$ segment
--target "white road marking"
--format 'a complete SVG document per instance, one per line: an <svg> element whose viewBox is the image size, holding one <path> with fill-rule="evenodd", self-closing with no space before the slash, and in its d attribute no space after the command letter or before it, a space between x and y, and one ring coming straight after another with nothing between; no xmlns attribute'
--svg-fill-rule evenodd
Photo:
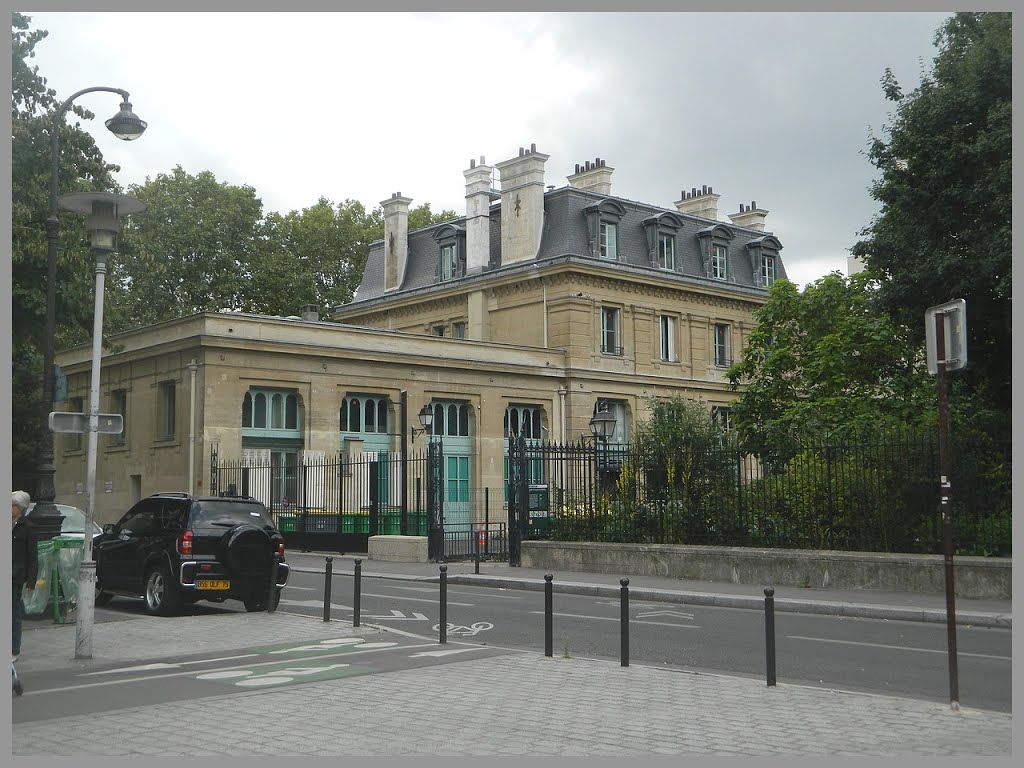
<svg viewBox="0 0 1024 768"><path fill-rule="evenodd" d="M668 617L683 618L692 620L694 618L693 614L677 612L668 610L664 610L660 611L653 611L638 613L635 615L639 618L654 617L663 616Z"/></svg>
<svg viewBox="0 0 1024 768"><path fill-rule="evenodd" d="M447 634L467 636L474 636L482 631L493 629L494 625L489 622L477 622L469 626L465 626L448 623L446 631ZM439 624L433 626L433 631L438 631L441 625Z"/></svg>
<svg viewBox="0 0 1024 768"><path fill-rule="evenodd" d="M631 619L630 624L638 624L679 628L694 629L702 628L698 625L692 625ZM563 613L553 613L553 616L568 618L574 618L592 620L599 620L620 622L620 617L593 616ZM544 611L531 611L530 614L538 614L542 615Z"/></svg>
<svg viewBox="0 0 1024 768"><path fill-rule="evenodd" d="M410 655L410 658L423 657L438 657L455 654L473 651L482 649L482 647L472 647L468 648L446 650L422 652L413 654Z"/></svg>
<svg viewBox="0 0 1024 768"><path fill-rule="evenodd" d="M949 650L943 649L935 649L901 646L854 641L835 639L809 637L805 636L787 636L788 639L803 640L827 643L843 644L894 650L930 653L947 654ZM1007 656L963 652L958 650L956 655L961 656L1011 661L1011 657Z"/></svg>
<svg viewBox="0 0 1024 768"><path fill-rule="evenodd" d="M493 598L513 600L522 600L523 598L513 595L486 594L482 596L480 592L473 592L466 590L460 590L452 589L449 585L448 594L464 594L488 598ZM401 586L394 589L409 591L431 593L437 593L438 588L420 587L411 587ZM493 588L483 587L479 587L480 590L489 589L493 592Z"/></svg>
<svg viewBox="0 0 1024 768"><path fill-rule="evenodd" d="M218 662L253 657L259 654L244 654L240 655L210 659L203 659L173 663L160 662L132 667L125 667L89 673L84 673L80 676L89 676L109 674L125 672L144 671L163 669L172 669L191 664L201 664Z"/></svg>
<svg viewBox="0 0 1024 768"><path fill-rule="evenodd" d="M370 593L363 592L362 597L376 597L394 600L423 602L437 604L439 599L414 598L410 597ZM466 603L447 601L448 605L462 606L467 607L474 607L473 603Z"/></svg>
<svg viewBox="0 0 1024 768"><path fill-rule="evenodd" d="M292 647L271 651L272 654L283 654L304 651L309 651L332 650L347 645L356 647L360 650L393 647L398 643L388 642L369 643L360 638L353 638L349 637L320 641L314 644Z"/></svg>
<svg viewBox="0 0 1024 768"><path fill-rule="evenodd" d="M318 591L320 588L310 587L305 587L288 584L284 589L290 590L313 591Z"/></svg>
<svg viewBox="0 0 1024 768"><path fill-rule="evenodd" d="M402 611L391 609L391 615L368 615L361 618L364 618L378 620L408 620L425 621L429 620L428 617L421 613L412 611L410 616L405 616Z"/></svg>
<svg viewBox="0 0 1024 768"><path fill-rule="evenodd" d="M323 608L323 600L293 600L282 597L279 601L279 604L284 605L303 607L314 607ZM339 610L352 610L351 606L331 602L331 608Z"/></svg>
<svg viewBox="0 0 1024 768"><path fill-rule="evenodd" d="M143 682L161 679L195 675L195 671L186 671L181 670L162 674L144 676L115 680L110 680L44 689L25 691L24 696L40 695L80 689L100 687L136 682ZM324 654L316 658L319 660L340 656L352 656L364 653L363 649L354 649L331 654ZM246 665L251 668L276 665L282 664L279 658L275 660ZM410 645L405 648L412 649L418 647L429 647L436 646L436 640L416 645ZM239 667L229 667L222 670L210 670L205 674L210 674L231 669L239 669ZM369 649L365 652L371 653L384 649L378 647Z"/></svg>

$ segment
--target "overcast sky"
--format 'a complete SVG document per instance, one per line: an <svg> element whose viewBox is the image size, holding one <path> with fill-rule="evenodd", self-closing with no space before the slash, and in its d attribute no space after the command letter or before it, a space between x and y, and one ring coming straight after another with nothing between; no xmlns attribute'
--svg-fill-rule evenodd
<svg viewBox="0 0 1024 768"><path fill-rule="evenodd" d="M137 142L120 142L101 123L117 111L117 97L99 92L76 100L97 115L86 125L124 187L180 166L193 175L208 169L222 182L253 186L268 212L307 208L323 196L335 202L352 197L371 209L398 190L418 204L465 213L463 174L471 158L497 163L531 144L548 156L545 184L563 186L576 165L599 157L613 167L612 194L673 209L681 191L708 184L719 194L719 219L753 202L769 212L765 227L780 239L789 276L801 285L834 270L846 271L847 252L879 207L868 195L874 172L865 155L870 135L880 133L893 104L884 100L879 82L887 65L907 92L915 88L936 54L932 38L947 14L939 13L322 13L26 13L50 35L37 46L34 62L60 100L85 87L105 85L129 90L136 113L150 125Z"/></svg>

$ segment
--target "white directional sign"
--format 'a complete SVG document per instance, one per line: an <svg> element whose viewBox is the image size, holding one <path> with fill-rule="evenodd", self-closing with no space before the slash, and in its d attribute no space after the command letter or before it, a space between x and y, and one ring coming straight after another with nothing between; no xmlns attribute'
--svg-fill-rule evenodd
<svg viewBox="0 0 1024 768"><path fill-rule="evenodd" d="M89 429L89 415L78 412L49 412L49 427L51 431L62 433L87 433ZM97 432L104 434L121 434L123 430L123 418L121 414L98 414Z"/></svg>
<svg viewBox="0 0 1024 768"><path fill-rule="evenodd" d="M936 316L942 317L945 346L943 357L946 363L946 371L963 369L967 363L966 308L965 300L959 299L931 307L926 310L925 326L926 336L926 354L928 370L932 375L937 374L938 352L936 338Z"/></svg>

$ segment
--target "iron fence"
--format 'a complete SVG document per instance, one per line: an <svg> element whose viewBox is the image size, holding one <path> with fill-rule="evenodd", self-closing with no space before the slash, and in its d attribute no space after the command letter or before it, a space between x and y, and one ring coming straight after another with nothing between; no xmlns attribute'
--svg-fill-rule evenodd
<svg viewBox="0 0 1024 768"><path fill-rule="evenodd" d="M802 548L941 554L942 538L937 438L933 435L903 435L862 443L799 445L769 464L734 449L725 448L667 454L647 451L635 445L554 444L544 443L525 446L523 471L546 488L550 511L544 520L532 518L525 537L539 539ZM953 494L955 543L961 554L1010 555L1010 446L979 438L954 440Z"/></svg>

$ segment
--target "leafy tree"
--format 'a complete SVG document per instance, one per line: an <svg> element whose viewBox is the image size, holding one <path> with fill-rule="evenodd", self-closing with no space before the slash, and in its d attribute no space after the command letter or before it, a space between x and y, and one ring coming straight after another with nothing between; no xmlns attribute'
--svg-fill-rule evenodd
<svg viewBox="0 0 1024 768"><path fill-rule="evenodd" d="M861 433L922 422L935 412L934 386L926 372L921 347L910 340L910 332L873 307L874 291L864 273L847 278L834 272L808 285L802 293L789 281L779 280L770 288L767 302L755 312L756 328L751 333L742 359L726 372L734 390L743 384L741 395L730 409L745 449L767 457L807 437Z"/></svg>
<svg viewBox="0 0 1024 768"><path fill-rule="evenodd" d="M147 210L128 219L123 229L120 252L110 267L110 327L122 329L161 321L205 310L245 309L247 284L256 255L262 220L262 203L252 187L219 183L211 172L204 171L193 177L177 165L173 171L129 188L129 193L146 203Z"/></svg>
<svg viewBox="0 0 1024 768"><path fill-rule="evenodd" d="M50 151L53 110L61 103L31 62L37 45L48 36L45 30L31 29L31 18L16 12L12 14L12 121L11 190L12 212L11 263L12 355L14 394L12 414L12 468L16 478L28 478L34 468L39 436L49 404L43 402L42 386L45 333L47 270L47 244L45 222L49 214ZM83 217L60 212L61 230L58 242L56 293L56 348L88 338L92 324L94 265L88 246ZM105 163L90 134L79 127L73 116L89 121L94 114L74 104L59 126L58 187L60 193L88 190L117 191L111 175L119 167Z"/></svg>
<svg viewBox="0 0 1024 768"><path fill-rule="evenodd" d="M1011 15L1007 13L957 13L946 21L934 38L939 51L932 70L914 91L905 95L889 69L881 81L885 94L896 106L885 136L872 140L868 156L881 175L870 191L883 207L851 252L863 258L871 275L879 281L878 304L910 331L908 340L916 345L923 340L925 308L957 297L967 300L969 367L957 376L977 398L993 402L1007 424L1011 401L1011 170Z"/></svg>
<svg viewBox="0 0 1024 768"><path fill-rule="evenodd" d="M419 229L436 224L442 223L457 218L457 214L451 210L442 210L436 214L432 213L430 203L426 202L409 210L408 228L410 232ZM379 238L383 238L383 219L381 221Z"/></svg>
<svg viewBox="0 0 1024 768"><path fill-rule="evenodd" d="M329 312L336 306L349 301L362 276L370 242L383 235L382 211L378 208L368 214L359 201L347 200L336 205L322 196L315 205L283 216L276 213L269 214L264 225L261 258L252 265L251 281L247 287L246 304L250 311L272 314L295 314L303 304L314 304Z"/></svg>

